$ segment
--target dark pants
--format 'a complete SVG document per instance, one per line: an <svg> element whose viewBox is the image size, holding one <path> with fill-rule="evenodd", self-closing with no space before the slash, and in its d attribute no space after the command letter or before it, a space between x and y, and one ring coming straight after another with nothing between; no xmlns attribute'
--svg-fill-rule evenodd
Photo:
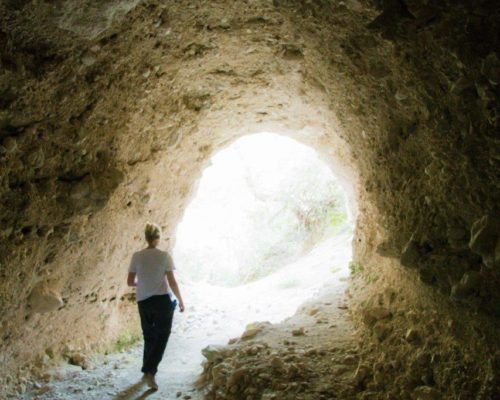
<svg viewBox="0 0 500 400"><path fill-rule="evenodd" d="M142 372L156 374L158 366L162 359L171 330L174 310L174 307L170 299L169 295L155 295L139 302L138 305L144 339L144 347Z"/></svg>

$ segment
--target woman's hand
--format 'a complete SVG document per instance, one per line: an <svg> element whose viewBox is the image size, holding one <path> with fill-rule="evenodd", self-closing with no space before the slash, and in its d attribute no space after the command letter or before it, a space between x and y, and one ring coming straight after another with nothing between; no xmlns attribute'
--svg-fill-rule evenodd
<svg viewBox="0 0 500 400"><path fill-rule="evenodd" d="M175 278L174 273L173 271L167 271L166 274L168 283L174 294L178 300L179 302L179 306L180 312L184 312L185 308L182 297Z"/></svg>

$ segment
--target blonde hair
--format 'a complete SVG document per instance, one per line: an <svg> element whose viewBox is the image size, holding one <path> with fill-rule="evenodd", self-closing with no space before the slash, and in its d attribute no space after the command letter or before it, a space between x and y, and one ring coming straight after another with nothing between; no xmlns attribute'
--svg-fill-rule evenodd
<svg viewBox="0 0 500 400"><path fill-rule="evenodd" d="M158 225L151 223L147 223L145 227L145 235L146 241L151 242L152 242L157 239L160 239L161 235L161 229Z"/></svg>

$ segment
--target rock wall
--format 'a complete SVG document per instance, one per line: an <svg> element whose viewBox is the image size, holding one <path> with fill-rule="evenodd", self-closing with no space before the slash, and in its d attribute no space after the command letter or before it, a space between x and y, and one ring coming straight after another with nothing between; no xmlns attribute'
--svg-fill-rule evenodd
<svg viewBox="0 0 500 400"><path fill-rule="evenodd" d="M308 29L307 43L332 60L327 72L310 67L312 79L320 79L327 88L341 86L336 82L342 76L343 96L331 95L348 142L361 171L363 203L374 205L377 224L387 235L386 240L375 244L382 255L399 258L404 266L417 269L423 281L437 287L444 293L462 301L473 303L487 313L498 315L498 299L495 288L498 283L498 197L498 75L500 66L497 51L499 36L495 29L499 8L492 3L451 5L441 2L431 6L415 1L387 1L375 18L367 12L358 20L356 33L346 22L354 13L360 13L361 2L348 2L336 12L323 12L320 4L302 9L299 21L322 20L325 28L319 32Z"/></svg>
<svg viewBox="0 0 500 400"><path fill-rule="evenodd" d="M369 264L374 250L416 272L422 281L453 299L455 307L481 311L497 319L499 298L498 156L499 8L496 2L395 0L330 2L322 1L143 1L75 2L67 0L56 3L3 1L0 5L0 309L1 359L6 371L29 363L42 353L103 345L116 338L133 317L123 278L129 254L141 246L142 226L146 220L160 221L167 232L172 232L211 154L241 135L266 130L287 134L318 149L350 186L359 214L355 251L358 262Z"/></svg>

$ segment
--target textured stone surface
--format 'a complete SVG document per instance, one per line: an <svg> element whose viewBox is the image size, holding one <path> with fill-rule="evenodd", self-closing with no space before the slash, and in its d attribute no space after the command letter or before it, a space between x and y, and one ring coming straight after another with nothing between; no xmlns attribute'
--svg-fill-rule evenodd
<svg viewBox="0 0 500 400"><path fill-rule="evenodd" d="M63 1L56 3L3 1L0 5L0 325L4 371L25 364L52 345L57 351L65 341L83 349L104 345L130 323L123 273L129 253L140 246L140 233L145 219L157 220L172 233L210 155L239 135L272 129L315 147L349 185L351 199L358 207L358 223L354 245L356 261L364 265L367 274L380 274L397 257L414 271L423 283L456 301L453 306L471 308L495 319L500 315L498 209L499 199L498 110L499 70L498 3L490 1L356 1L334 2L289 0L261 1L166 2L124 1ZM41 319L30 318L29 295L39 283L58 289L64 306ZM33 345L30 354L22 350L26 340ZM377 250L388 258L381 260L373 255ZM373 275L367 286L379 284ZM401 396L408 398L412 392L409 387Z"/></svg>
<svg viewBox="0 0 500 400"><path fill-rule="evenodd" d="M28 304L31 310L36 313L43 313L47 312L54 311L63 306L63 302L60 295L56 292L50 289L45 287L38 286L33 289L28 298Z"/></svg>

